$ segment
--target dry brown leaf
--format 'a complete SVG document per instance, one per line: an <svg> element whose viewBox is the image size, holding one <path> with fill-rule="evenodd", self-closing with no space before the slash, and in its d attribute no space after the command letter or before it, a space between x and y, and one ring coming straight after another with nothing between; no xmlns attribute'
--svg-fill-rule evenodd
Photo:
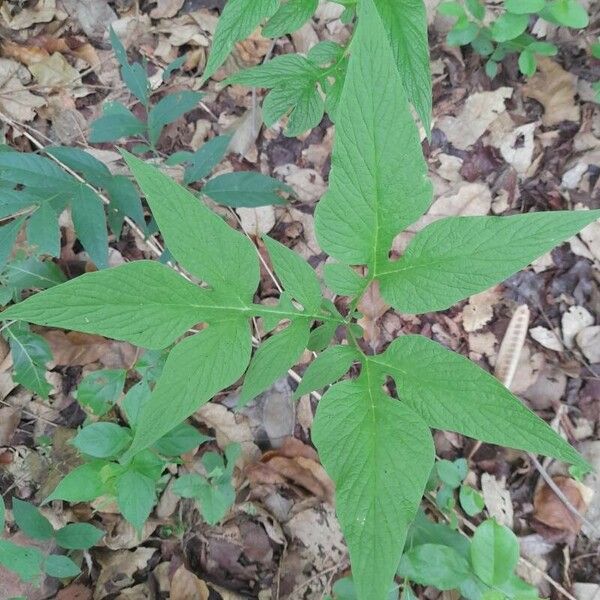
<svg viewBox="0 0 600 600"><path fill-rule="evenodd" d="M275 210L272 205L253 208L237 208L236 211L240 219L242 228L247 234L257 238L271 231L275 225L276 220L275 215Z"/></svg>
<svg viewBox="0 0 600 600"><path fill-rule="evenodd" d="M327 186L322 177L316 170L308 168L301 168L291 163L278 166L274 170L275 175L283 179L294 191L299 200L309 203L315 203L323 196L327 189Z"/></svg>
<svg viewBox="0 0 600 600"><path fill-rule="evenodd" d="M170 600L208 600L210 592L205 582L189 571L182 564L175 572L171 581L170 592Z"/></svg>
<svg viewBox="0 0 600 600"><path fill-rule="evenodd" d="M14 59L26 65L31 65L46 59L49 55L48 51L41 47L25 45L15 43L9 40L3 40L0 45L1 52L4 57Z"/></svg>
<svg viewBox="0 0 600 600"><path fill-rule="evenodd" d="M544 114L541 122L546 126L554 126L564 121L573 121L578 122L580 117L580 109L575 100L577 77L564 70L559 64L549 58L540 57L538 61L538 71L522 88L523 94L540 102L544 108Z"/></svg>
<svg viewBox="0 0 600 600"><path fill-rule="evenodd" d="M587 327L578 332L576 336L576 342L579 347L588 361L593 364L600 363L600 326L590 326L592 327Z"/></svg>
<svg viewBox="0 0 600 600"><path fill-rule="evenodd" d="M100 336L73 332L66 333L60 330L42 331L42 335L46 340L50 346L53 357L53 363L56 365L73 366L78 365L87 365L98 361L106 351L108 340Z"/></svg>
<svg viewBox="0 0 600 600"><path fill-rule="evenodd" d="M172 18L177 14L184 4L185 0L156 0L156 7L150 11L150 16L155 19L168 18Z"/></svg>
<svg viewBox="0 0 600 600"><path fill-rule="evenodd" d="M479 330L493 318L494 312L494 307L499 301L501 296L500 293L494 290L490 290L471 296L468 303L463 309L462 313L464 330L468 332L474 332Z"/></svg>
<svg viewBox="0 0 600 600"><path fill-rule="evenodd" d="M582 306L571 306L568 311L564 313L561 319L561 323L564 343L567 348L573 348L577 334L585 328L594 324L594 318L587 309Z"/></svg>
<svg viewBox="0 0 600 600"><path fill-rule="evenodd" d="M18 427L21 417L21 409L16 407L6 406L2 406L0 409L0 446L9 446L16 429Z"/></svg>
<svg viewBox="0 0 600 600"><path fill-rule="evenodd" d="M154 548L142 547L138 547L135 551L131 552L127 550L116 551L106 551L100 550L96 551L95 556L101 568L98 578L95 585L94 596L94 600L101 600L116 593L120 590L130 587L134 584L134 574L143 569L147 568L148 563L157 550Z"/></svg>
<svg viewBox="0 0 600 600"><path fill-rule="evenodd" d="M580 531L582 524L581 520L566 507L564 503L544 481L536 491L534 497L534 517L540 522L552 528L576 534ZM581 514L586 512L588 503L586 499L589 489L575 480L565 476L560 475L552 478L553 481L574 507Z"/></svg>
<svg viewBox="0 0 600 600"><path fill-rule="evenodd" d="M77 20L87 37L92 40L98 41L102 40L107 33L108 25L116 20L117 16L106 0L61 0L64 8L71 17Z"/></svg>
<svg viewBox="0 0 600 600"><path fill-rule="evenodd" d="M505 111L505 100L512 97L513 89L509 87L501 87L494 91L474 93L467 98L461 111L457 116L443 116L437 121L436 126L443 131L450 142L457 148L465 150L480 138L500 113Z"/></svg>
<svg viewBox="0 0 600 600"><path fill-rule="evenodd" d="M38 83L42 86L52 88L75 87L81 86L81 77L78 71L69 64L62 54L56 52L48 57L30 66L29 69Z"/></svg>
<svg viewBox="0 0 600 600"><path fill-rule="evenodd" d="M540 326L529 329L530 336L537 342L544 347L561 353L564 349L563 345L558 335L553 331L547 328Z"/></svg>
<svg viewBox="0 0 600 600"><path fill-rule="evenodd" d="M482 493L486 507L491 517L495 518L499 523L506 526L512 530L514 517L513 506L510 492L506 486L506 479L502 478L498 479L487 473L483 473L481 477L481 487Z"/></svg>
<svg viewBox="0 0 600 600"><path fill-rule="evenodd" d="M0 58L0 109L10 117L20 122L25 122L33 120L36 115L36 109L46 105L46 101L41 97L33 94L23 85L30 82L31 78L30 72L24 67L14 60L4 58Z"/></svg>
<svg viewBox="0 0 600 600"><path fill-rule="evenodd" d="M10 29L17 30L26 29L37 23L47 23L51 21L56 17L64 18L66 16L61 11L57 11L56 0L40 0L32 6L27 7L11 15L11 5L7 2L3 2L0 6L0 14L6 24Z"/></svg>
<svg viewBox="0 0 600 600"><path fill-rule="evenodd" d="M92 600L92 590L82 584L74 583L58 591L56 598L56 600Z"/></svg>

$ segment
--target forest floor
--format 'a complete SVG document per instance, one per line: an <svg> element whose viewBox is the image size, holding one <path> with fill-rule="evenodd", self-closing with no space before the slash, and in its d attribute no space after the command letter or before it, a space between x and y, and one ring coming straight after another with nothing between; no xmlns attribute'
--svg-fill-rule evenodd
<svg viewBox="0 0 600 600"><path fill-rule="evenodd" d="M283 378L247 408L235 411L236 389L224 392L190 419L221 448L233 440L242 444L242 458L235 473L236 503L220 526L203 523L192 503L178 499L167 486L140 539L115 509L87 503L68 507L57 501L43 511L56 526L72 519L91 520L107 532L101 545L86 553L84 573L64 589L49 577L39 590L24 586L0 567L0 600L21 595L33 600L185 598L321 598L332 582L349 571L347 554L332 505L333 491L309 439L316 396L290 401L296 380ZM600 78L600 62L593 62L587 49L599 34L600 5L585 34L549 29L546 37L561 48L556 58L540 60L539 71L527 80L519 74L516 60L506 59L496 79L488 79L479 56L443 43L449 23L437 14L430 0L430 39L434 100L433 132L424 148L435 190L432 208L393 248L400 254L412 233L431 221L449 215L503 215L542 209L600 208L600 109L590 84ZM87 149L116 173L126 172L112 144L91 145L86 141L89 123L100 115L103 102L117 99L142 112L121 81L105 28L110 21L133 59L146 59L156 94L197 88L222 1L214 0L45 0L26 2L5 0L0 7L0 105L5 143L27 152L52 143ZM368 343L377 352L402 332L429 336L493 372L501 343L515 310L526 304L529 312L528 333L510 389L572 442L600 473L600 223L596 223L506 282L441 313L407 316L394 313L374 291L361 304ZM267 55L306 51L319 40L346 41L350 29L339 20L341 5L321 3L315 19L290 37L273 43L257 35L237 46L231 59L206 86L202 105L166 128L157 146L162 154L198 148L215 134L233 133L231 150L218 172L257 170L286 182L295 191L288 205L232 210L219 209L234 226L243 228L266 257L259 235L267 233L301 254L320 272L326 260L314 235L313 207L326 190L334 128L328 120L301 138L285 138L280 124L268 129L261 125L261 91L219 84L229 72L262 62ZM529 566L520 566L520 574L539 587L542 597L564 597L555 584L571 590L577 598L600 598L600 476L592 475L581 485L552 463L543 467L586 519L584 524L550 491L527 454L475 443L457 434L435 432L437 454L444 458L470 457L468 482L483 492L487 511L514 530ZM78 460L68 441L86 417L72 394L83 376L101 368L131 368L139 353L132 345L87 335L37 328L50 344L54 357L48 377L55 391L46 402L12 381L9 349L0 339L0 489L7 500L13 495L39 503ZM69 223L65 220L60 268L71 277L92 268ZM121 239L111 241L110 264L154 256L127 225ZM164 65L187 53L183 70L161 86ZM277 296L276 282L263 271L259 298L266 303ZM301 375L313 356L307 351L295 371ZM193 453L185 457L188 467L200 459ZM422 597L435 598L439 593L427 589ZM181 169L170 167L173 176L181 179Z"/></svg>

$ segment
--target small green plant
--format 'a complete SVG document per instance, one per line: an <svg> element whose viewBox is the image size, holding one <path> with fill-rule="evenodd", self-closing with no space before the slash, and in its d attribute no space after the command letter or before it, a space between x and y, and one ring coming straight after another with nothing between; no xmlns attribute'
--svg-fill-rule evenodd
<svg viewBox="0 0 600 600"><path fill-rule="evenodd" d="M441 14L455 18L456 22L446 37L448 44L454 46L464 46L471 45L474 51L486 59L485 69L488 76L492 78L496 76L499 64L508 54L519 54L518 63L521 73L527 76L533 75L537 67L537 56L554 56L558 50L554 44L539 40L526 32L532 16L536 16L552 24L578 29L586 27L589 21L585 8L576 0L504 0L501 14L490 19L484 3L479 0L467 0L460 2L455 0L441 3L438 9Z"/></svg>
<svg viewBox="0 0 600 600"><path fill-rule="evenodd" d="M71 472L50 497L79 501L82 489L89 489L88 500L102 494L120 497L122 513L139 529L151 510L165 461L160 449L166 435L175 444L185 420L217 393L243 378L240 405L254 399L293 366L307 347L319 352L297 393L326 388L314 418L311 437L336 487L336 509L349 549L354 590L360 600L386 600L398 575L415 582L432 580L415 565L431 551L480 587L466 589L448 580L467 597L521 596L509 591L518 549L511 534L490 520L479 526L466 554L427 546L454 547L435 537L419 542L410 531L435 467L431 428L454 431L480 440L547 455L588 470L583 457L492 376L467 359L420 335L401 335L379 355L363 351L357 306L371 286L377 285L384 300L396 310L409 314L435 312L499 283L600 217L600 211L557 211L501 217L450 217L434 222L416 234L399 260L389 258L394 237L425 213L433 196L411 103L426 130L430 131L431 85L428 64L425 7L421 0L400 5L394 0L361 0L347 4L349 20L356 18L355 32L340 61L328 63L346 69L335 109L336 134L328 192L316 206L315 227L319 245L333 260L324 270L324 283L335 293L349 297L344 315L323 294L316 272L299 255L267 236L262 239L284 291L275 306L254 302L261 275L254 245L202 203L199 197L138 157L122 152L172 256L200 287L160 263L142 260L84 275L46 290L4 310L1 318L99 334L154 350L170 349L157 383L137 391L145 401L129 400L139 409L127 427L108 421L85 424L72 443L88 458L86 480ZM225 60L234 44L282 9L285 29L298 24L315 5L301 0L230 0L222 12L204 78L209 77ZM319 70L319 62L276 59L275 69L260 68L230 79L255 85L258 78L282 104L268 114L292 119L292 130L310 125L322 110L314 91L337 85L337 74L320 75L285 95L275 78L284 65ZM214 520L232 496L221 477L230 473L235 456L231 448L226 463L210 454L204 461L207 478L189 477L179 484L182 495L199 498L205 518ZM446 515L459 503L466 513L475 513L482 506L478 494L463 483L466 463L441 461L434 471L440 482L438 505ZM113 372L105 377L110 394L91 379L78 392L95 418L110 411L123 377ZM253 353L251 323L260 316L268 338ZM290 26L293 6L307 9ZM335 333L344 331L347 344L332 344ZM200 322L208 325L189 336L189 329ZM185 155L190 167L202 159ZM340 381L351 368L358 376ZM140 78L135 68L125 79Z"/></svg>
<svg viewBox="0 0 600 600"><path fill-rule="evenodd" d="M70 523L56 530L44 515L34 505L13 497L12 506L14 525L30 539L43 542L52 541L58 546L70 552L78 550L86 550L98 543L105 533L89 523ZM68 555L48 554L33 546L23 546L7 539L0 539L0 565L17 574L23 582L39 583L42 574L62 579L76 577L80 572L80 568ZM0 533L5 529L5 502L0 496Z"/></svg>
<svg viewBox="0 0 600 600"><path fill-rule="evenodd" d="M235 499L235 491L232 484L233 469L241 451L239 444L230 444L225 449L225 462L220 454L213 452L207 452L202 457L202 463L206 472L206 476L195 474L182 475L176 481L172 489L175 494L185 498L192 498L197 501L204 520L208 523L213 525L221 521L233 504Z"/></svg>

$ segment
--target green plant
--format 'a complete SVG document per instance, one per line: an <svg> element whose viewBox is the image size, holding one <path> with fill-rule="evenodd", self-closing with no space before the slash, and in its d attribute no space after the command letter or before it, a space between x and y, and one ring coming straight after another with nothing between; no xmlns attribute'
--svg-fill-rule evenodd
<svg viewBox="0 0 600 600"><path fill-rule="evenodd" d="M502 13L492 18L487 14L485 5L479 0L466 0L462 2L453 0L441 3L438 9L441 14L457 19L447 36L448 45L461 46L471 45L474 51L486 59L485 70L490 78L496 77L499 63L509 54L517 53L519 69L526 77L534 74L537 67L537 56L554 56L557 52L557 46L548 42L540 41L526 32L532 15L536 16L552 24L579 29L586 27L589 21L585 8L576 0L504 0Z"/></svg>
<svg viewBox="0 0 600 600"><path fill-rule="evenodd" d="M175 494L185 498L193 498L198 502L202 516L207 523L214 524L220 522L235 501L235 491L231 481L235 463L241 452L240 444L229 444L225 450L226 463L220 454L213 452L205 453L202 457L202 463L206 471L206 476L191 474L180 476L176 481L172 489Z"/></svg>
<svg viewBox="0 0 600 600"><path fill-rule="evenodd" d="M94 423L83 428L73 443L85 453L110 462L106 477L136 471L157 443L212 397L244 376L239 403L249 402L287 372L307 347L321 352L308 370L300 393L331 385L319 403L311 434L325 468L335 482L337 512L349 549L357 598L385 600L396 574L408 534L435 464L431 428L446 429L489 442L551 456L587 469L581 456L497 380L469 360L420 335L401 335L382 354L367 354L361 349L357 307L366 290L376 284L386 302L402 313L420 313L442 310L505 279L598 218L600 211L530 213L507 217L451 217L437 221L417 233L400 260L389 259L393 237L426 212L432 193L410 102L428 131L431 98L424 5L420 0L401 5L392 0L360 0L356 8L357 25L347 53L347 70L335 114L336 134L329 190L316 207L316 232L321 248L336 260L325 269L325 283L333 292L349 296L348 311L343 315L324 297L315 271L295 253L267 236L263 241L284 290L277 305L267 306L253 302L260 277L258 257L249 239L231 228L189 191L146 162L124 151L123 155L142 191L172 256L190 275L206 284L200 288L157 262L139 261L82 276L41 292L5 310L1 317L99 334L157 350L172 346L161 374L130 429L111 423ZM277 11L277 0L229 0L219 22L205 78L223 62L232 45ZM456 487L465 511L478 508L477 494L461 488L464 468L458 463L435 468L445 487L439 504L451 510ZM512 574L514 547L507 534L486 523L481 535L490 552L503 547ZM485 585L498 587L509 570L485 572L476 560L468 566ZM277 330L252 353L251 318L261 317L266 332ZM128 517L139 527L151 507L148 483L145 504ZM344 328L348 345L329 347L337 329ZM214 479L226 466L211 458L205 466ZM184 490L202 498L205 482ZM338 382L353 364L359 377ZM200 321L209 325L191 336L185 333ZM89 428L101 426L100 435L82 434ZM391 378L398 394L391 394L385 384ZM285 97L285 112L297 111Z"/></svg>
<svg viewBox="0 0 600 600"><path fill-rule="evenodd" d="M104 535L103 531L87 523L70 523L56 530L44 515L32 504L13 498L12 505L14 523L29 539L41 541L51 541L67 551L88 549L96 544ZM43 574L59 578L71 578L80 574L80 568L68 555L48 554L33 546L23 546L7 539L0 539L0 565L16 573L25 582L38 583ZM4 500L0 496L0 532L5 529L5 509Z"/></svg>

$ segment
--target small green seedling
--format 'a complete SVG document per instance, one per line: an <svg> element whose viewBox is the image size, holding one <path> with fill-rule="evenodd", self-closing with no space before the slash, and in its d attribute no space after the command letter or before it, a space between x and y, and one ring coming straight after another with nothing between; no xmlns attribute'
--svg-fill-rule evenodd
<svg viewBox="0 0 600 600"><path fill-rule="evenodd" d="M554 24L577 29L587 27L589 19L585 8L576 0L504 0L501 14L490 20L484 3L479 0L467 0L463 2L452 0L440 4L438 9L441 14L456 19L454 25L447 35L447 43L452 46L471 46L474 51L486 59L485 70L490 78L495 77L498 71L498 65L509 54L517 53L520 72L527 76L533 75L537 69L537 56L554 56L558 50L554 44L540 40L527 33L532 15Z"/></svg>

